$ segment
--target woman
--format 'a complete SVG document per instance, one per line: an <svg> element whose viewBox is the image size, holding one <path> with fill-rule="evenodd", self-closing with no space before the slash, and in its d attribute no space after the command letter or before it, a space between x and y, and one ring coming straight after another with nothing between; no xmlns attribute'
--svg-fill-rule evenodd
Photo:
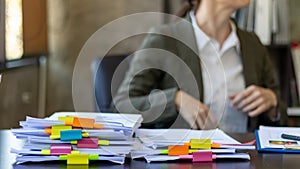
<svg viewBox="0 0 300 169"><path fill-rule="evenodd" d="M173 53L189 67L197 84L197 89L187 85L190 81L185 79L188 73L180 66L163 54L159 54L155 54L140 53L136 54L133 60L129 71L114 100L114 104L119 112L141 112L145 120L144 127L166 128L171 126L180 127L190 127L194 129L208 129L218 127L228 132L244 132L255 129L260 125L285 125L287 118L286 111L279 98L278 85L275 79L274 71L267 53L255 34L240 30L231 19L232 12L249 4L249 0L188 0L180 14L191 24L185 25L182 20L155 29L146 38L141 49L161 49ZM143 70L142 67L152 67L156 68ZM126 99L126 94L128 94L131 102ZM163 107L162 113L158 113L161 106ZM161 99L166 98L165 104ZM160 89L157 93L155 89ZM189 49L187 47L196 49Z"/></svg>

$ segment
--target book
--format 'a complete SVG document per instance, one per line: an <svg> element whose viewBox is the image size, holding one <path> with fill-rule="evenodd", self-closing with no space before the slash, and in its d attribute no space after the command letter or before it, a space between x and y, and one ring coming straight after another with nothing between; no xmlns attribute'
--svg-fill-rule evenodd
<svg viewBox="0 0 300 169"><path fill-rule="evenodd" d="M255 6L255 27L254 29L256 34L257 34L261 41L264 45L268 45L271 44L271 39L272 29L271 24L272 26L272 0L257 0Z"/></svg>
<svg viewBox="0 0 300 169"><path fill-rule="evenodd" d="M272 0L275 1L276 6L274 7L277 12L276 13L276 18L275 22L277 22L277 30L278 31L274 32L274 43L277 44L286 45L284 44L289 44L291 39L290 36L290 30L289 9L288 0Z"/></svg>
<svg viewBox="0 0 300 169"><path fill-rule="evenodd" d="M287 111L288 116L300 116L300 107L289 107L288 106Z"/></svg>

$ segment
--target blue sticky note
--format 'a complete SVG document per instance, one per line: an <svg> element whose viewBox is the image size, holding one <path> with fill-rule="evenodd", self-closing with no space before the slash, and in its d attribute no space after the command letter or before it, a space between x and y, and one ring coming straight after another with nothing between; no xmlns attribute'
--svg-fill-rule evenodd
<svg viewBox="0 0 300 169"><path fill-rule="evenodd" d="M61 130L60 133L60 140L65 141L80 140L82 139L82 131L80 130Z"/></svg>

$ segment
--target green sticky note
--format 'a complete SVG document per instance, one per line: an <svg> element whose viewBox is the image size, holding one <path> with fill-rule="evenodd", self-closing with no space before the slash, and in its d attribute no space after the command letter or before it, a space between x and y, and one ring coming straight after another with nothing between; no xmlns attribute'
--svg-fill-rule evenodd
<svg viewBox="0 0 300 169"><path fill-rule="evenodd" d="M67 160L67 155L60 155L59 158L59 160Z"/></svg>
<svg viewBox="0 0 300 169"><path fill-rule="evenodd" d="M160 154L164 155L168 154L168 150L166 149L164 150L160 150Z"/></svg>
<svg viewBox="0 0 300 169"><path fill-rule="evenodd" d="M98 160L99 159L99 155L97 154L89 154L89 160Z"/></svg>

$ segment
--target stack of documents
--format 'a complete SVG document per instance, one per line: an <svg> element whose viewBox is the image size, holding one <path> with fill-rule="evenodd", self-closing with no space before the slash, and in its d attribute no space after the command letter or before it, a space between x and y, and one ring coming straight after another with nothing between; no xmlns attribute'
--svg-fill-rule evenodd
<svg viewBox="0 0 300 169"><path fill-rule="evenodd" d="M259 130L256 131L257 149L260 152L268 152L287 153L300 153L300 128L294 127L273 127L261 126L260 125Z"/></svg>
<svg viewBox="0 0 300 169"><path fill-rule="evenodd" d="M142 146L138 147L130 153L133 159L140 158L145 158L148 163L158 161L181 160L190 160L194 162L201 162L212 161L216 159L225 159L223 158L250 160L249 154L245 153L239 153L238 150L245 149L249 150L254 149L253 142L249 143L243 144L235 140L226 134L221 130L217 129L211 130L199 130L177 129L160 129L156 130L144 129L139 129L135 132L138 138L142 143Z"/></svg>
<svg viewBox="0 0 300 169"><path fill-rule="evenodd" d="M26 117L26 121L21 121L20 124L23 128L11 129L12 132L17 138L26 140L26 143L21 150L19 150L12 148L11 152L17 154L16 160L18 164L26 162L57 161L67 161L67 164L88 164L90 160L110 161L115 163L124 164L125 156L129 154L132 149L135 142L132 136L136 129L140 126L143 119L141 115L131 114L98 113L86 113L62 112L60 113L56 113L48 118L44 119L30 117Z"/></svg>

